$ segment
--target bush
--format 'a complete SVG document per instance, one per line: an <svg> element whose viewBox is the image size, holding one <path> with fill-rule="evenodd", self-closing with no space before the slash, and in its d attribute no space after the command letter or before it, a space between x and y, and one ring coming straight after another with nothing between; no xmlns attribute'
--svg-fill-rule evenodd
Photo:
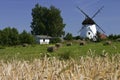
<svg viewBox="0 0 120 80"><path fill-rule="evenodd" d="M24 44L25 43L29 44L33 44L35 41L33 36L29 33L28 34L25 30L19 35L20 43L20 44Z"/></svg>
<svg viewBox="0 0 120 80"><path fill-rule="evenodd" d="M108 36L108 39L111 40L115 40L119 38L120 38L120 34L118 35L114 35L112 34Z"/></svg>
<svg viewBox="0 0 120 80"><path fill-rule="evenodd" d="M50 43L59 43L63 41L58 37L56 38L51 39Z"/></svg>
<svg viewBox="0 0 120 80"><path fill-rule="evenodd" d="M18 45L19 43L19 34L17 29L15 28L6 27L6 28L0 31L0 43L1 45L5 45L9 46Z"/></svg>
<svg viewBox="0 0 120 80"><path fill-rule="evenodd" d="M81 40L83 39L79 36L75 36L74 38L73 36L73 39L77 40Z"/></svg>
<svg viewBox="0 0 120 80"><path fill-rule="evenodd" d="M9 46L14 46L25 43L31 44L35 42L33 35L31 35L31 34L26 32L25 29L20 35L17 29L16 28L6 27L5 29L1 30L0 31L0 45Z"/></svg>
<svg viewBox="0 0 120 80"><path fill-rule="evenodd" d="M71 33L67 33L64 39L67 40L72 40L73 38L72 34Z"/></svg>

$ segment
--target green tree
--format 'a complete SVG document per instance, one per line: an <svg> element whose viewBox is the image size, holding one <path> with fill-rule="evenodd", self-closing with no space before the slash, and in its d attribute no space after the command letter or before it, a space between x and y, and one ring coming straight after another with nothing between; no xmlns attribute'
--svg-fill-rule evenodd
<svg viewBox="0 0 120 80"><path fill-rule="evenodd" d="M7 27L1 31L0 34L1 37L0 38L1 42L0 43L3 45L15 45L19 44L19 34L16 28L13 28Z"/></svg>
<svg viewBox="0 0 120 80"><path fill-rule="evenodd" d="M67 33L64 39L67 40L72 40L73 38L72 34L71 33Z"/></svg>
<svg viewBox="0 0 120 80"><path fill-rule="evenodd" d="M30 44L34 43L34 37L29 33L27 33L24 29L23 31L19 36L20 42L21 44L26 43Z"/></svg>
<svg viewBox="0 0 120 80"><path fill-rule="evenodd" d="M112 40L116 40L116 39L120 38L120 34L116 35L118 34L110 34L108 37L108 39Z"/></svg>
<svg viewBox="0 0 120 80"><path fill-rule="evenodd" d="M11 43L10 35L11 33L12 32L10 27L6 27L8 28L3 29L2 34L2 44L5 45L10 45Z"/></svg>
<svg viewBox="0 0 120 80"><path fill-rule="evenodd" d="M63 30L65 26L65 24L63 24L63 20L60 14L61 12L61 11L53 6L52 6L49 8L43 7L38 4L37 5L36 3L35 8L32 9L32 14L33 20L32 18L31 26L30 26L32 30L31 33L35 35L45 35L57 37L62 36L64 34L64 30Z"/></svg>
<svg viewBox="0 0 120 80"><path fill-rule="evenodd" d="M12 28L11 31L12 31L10 36L12 43L12 45L18 45L19 43L19 33L17 29L16 28Z"/></svg>

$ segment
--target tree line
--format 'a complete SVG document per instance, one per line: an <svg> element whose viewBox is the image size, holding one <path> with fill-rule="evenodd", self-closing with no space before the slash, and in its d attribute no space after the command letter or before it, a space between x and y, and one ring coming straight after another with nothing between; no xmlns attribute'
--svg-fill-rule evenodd
<svg viewBox="0 0 120 80"><path fill-rule="evenodd" d="M35 42L33 41L35 41L33 36L29 33L27 31L23 30L23 32L19 33L17 29L15 28L7 27L2 30L0 30L0 45L6 46L10 46L24 44L24 43L31 44Z"/></svg>

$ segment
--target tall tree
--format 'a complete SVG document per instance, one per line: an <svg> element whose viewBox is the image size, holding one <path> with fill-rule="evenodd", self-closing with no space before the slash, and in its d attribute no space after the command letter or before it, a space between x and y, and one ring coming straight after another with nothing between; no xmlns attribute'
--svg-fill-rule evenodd
<svg viewBox="0 0 120 80"><path fill-rule="evenodd" d="M56 37L62 36L64 34L64 30L63 30L65 26L65 23L64 25L63 20L60 14L61 12L61 11L53 6L52 6L49 8L43 7L38 4L37 5L36 3L35 8L32 9L32 16L33 18L31 24L32 32L31 30L32 34L37 35L47 35L51 36Z"/></svg>

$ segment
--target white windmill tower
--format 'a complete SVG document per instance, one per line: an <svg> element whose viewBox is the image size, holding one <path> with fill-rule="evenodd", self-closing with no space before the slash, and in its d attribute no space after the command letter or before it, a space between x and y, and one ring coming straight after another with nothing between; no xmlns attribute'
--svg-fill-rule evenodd
<svg viewBox="0 0 120 80"><path fill-rule="evenodd" d="M80 37L85 38L92 39L93 41L97 41L97 36L98 38L97 33L97 26L104 34L105 32L103 30L93 19L101 10L103 7L102 7L91 17L90 17L82 10L78 7L77 7L85 16L86 17L84 21L82 23L83 26L82 27L79 32L80 32Z"/></svg>

